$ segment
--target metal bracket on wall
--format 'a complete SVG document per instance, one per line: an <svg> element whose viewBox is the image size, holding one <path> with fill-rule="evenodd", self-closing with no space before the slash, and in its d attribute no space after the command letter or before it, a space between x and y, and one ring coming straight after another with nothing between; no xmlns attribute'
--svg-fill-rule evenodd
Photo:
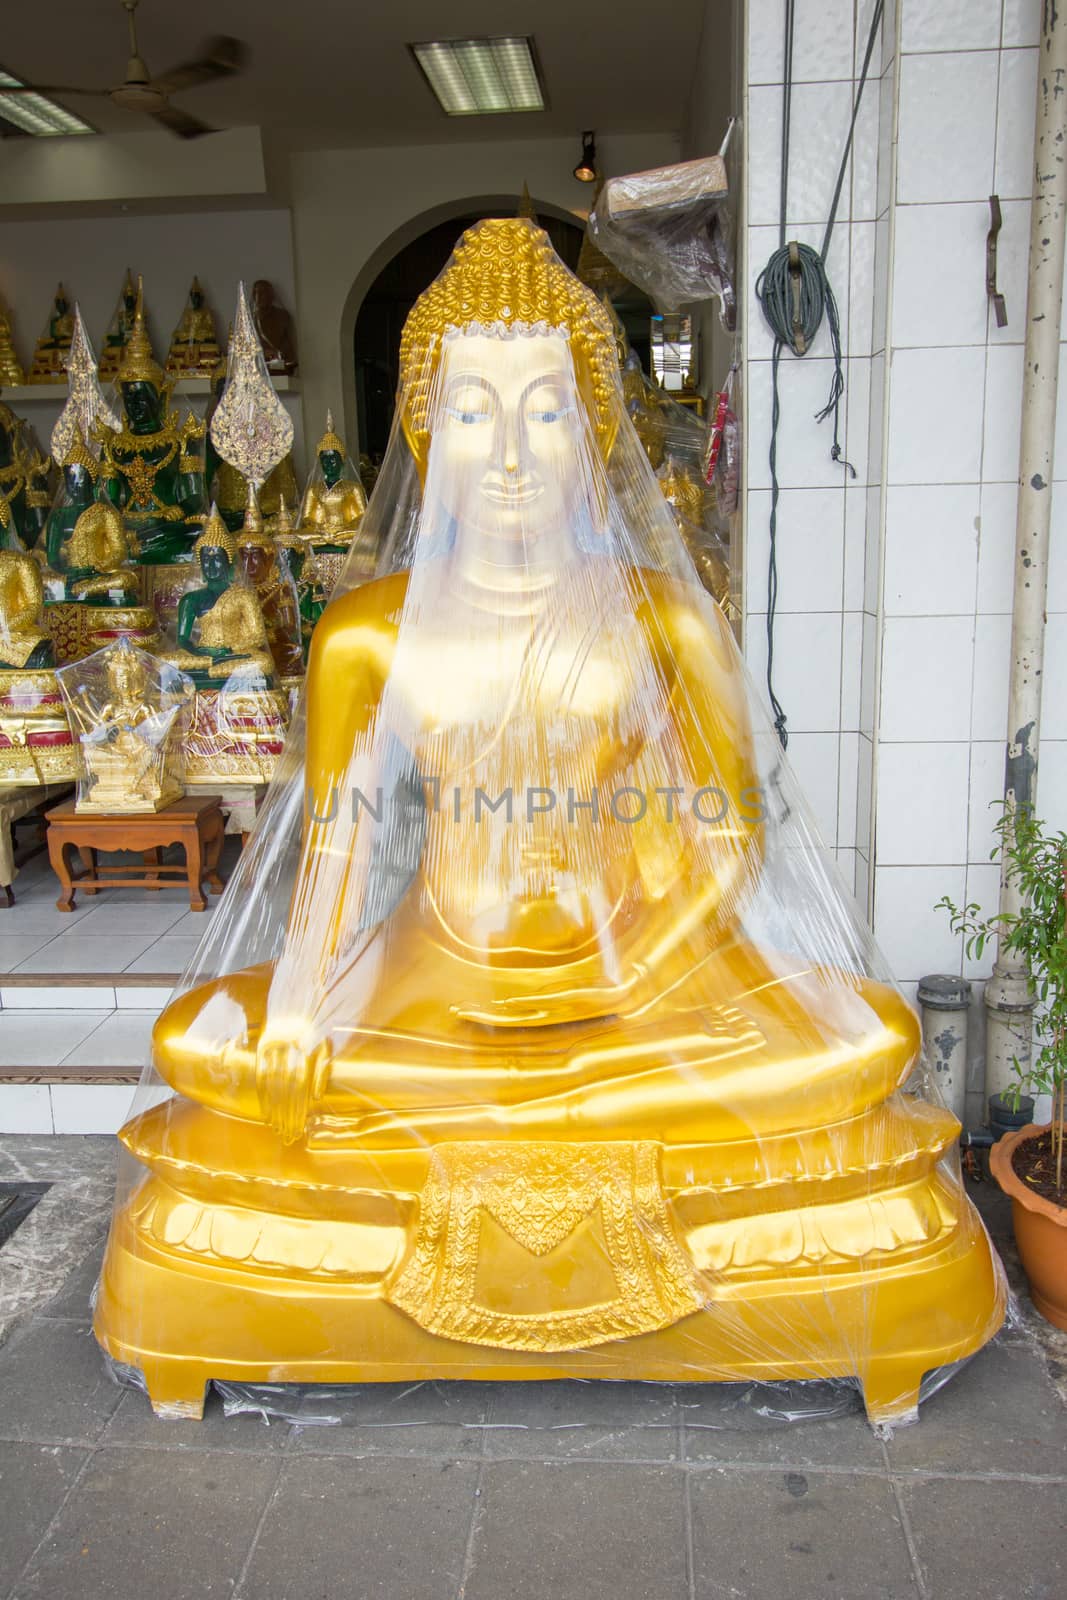
<svg viewBox="0 0 1067 1600"><path fill-rule="evenodd" d="M1002 216L999 196L994 195L989 198L991 223L986 242L986 292L993 305L997 325L999 329L1006 326L1008 319L1004 295L997 290L997 242L1002 223Z"/></svg>

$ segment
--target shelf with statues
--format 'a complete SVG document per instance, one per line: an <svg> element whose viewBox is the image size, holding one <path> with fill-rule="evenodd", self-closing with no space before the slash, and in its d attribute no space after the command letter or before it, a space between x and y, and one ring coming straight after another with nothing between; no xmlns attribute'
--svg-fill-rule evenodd
<svg viewBox="0 0 1067 1600"><path fill-rule="evenodd" d="M8 387L0 386L0 398L11 407L37 403L47 404L61 410L66 398L66 374L52 382ZM177 378L172 384L171 391L174 396L193 398L207 398L212 393L212 381L210 377ZM300 376L272 375L272 383L277 394L298 396L303 392Z"/></svg>

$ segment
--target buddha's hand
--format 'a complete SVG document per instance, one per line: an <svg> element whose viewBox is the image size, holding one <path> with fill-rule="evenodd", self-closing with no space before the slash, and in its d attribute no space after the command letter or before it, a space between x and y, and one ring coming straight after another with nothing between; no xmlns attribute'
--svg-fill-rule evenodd
<svg viewBox="0 0 1067 1600"><path fill-rule="evenodd" d="M261 1116L286 1144L296 1142L304 1133L310 1108L315 1098L324 1057L328 1067L328 1054L323 1046L312 1049L306 1026L298 1021L288 1026L283 1022L269 1023L258 1043L256 1059L256 1084Z"/></svg>

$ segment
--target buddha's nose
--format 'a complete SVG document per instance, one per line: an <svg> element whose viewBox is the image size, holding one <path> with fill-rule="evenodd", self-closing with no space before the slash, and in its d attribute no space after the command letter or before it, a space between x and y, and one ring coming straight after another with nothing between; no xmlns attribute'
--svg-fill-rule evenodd
<svg viewBox="0 0 1067 1600"><path fill-rule="evenodd" d="M504 422L501 457L501 463L505 472L512 475L519 471L521 451L520 430L516 418L506 418Z"/></svg>

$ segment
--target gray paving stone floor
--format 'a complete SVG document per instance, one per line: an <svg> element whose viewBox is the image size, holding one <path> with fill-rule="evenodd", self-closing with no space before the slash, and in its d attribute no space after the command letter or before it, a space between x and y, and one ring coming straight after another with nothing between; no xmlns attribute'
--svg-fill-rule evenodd
<svg viewBox="0 0 1067 1600"><path fill-rule="evenodd" d="M91 1335L89 1301L109 1211L113 1140L0 1139L0 1176L50 1177L55 1188L0 1252L0 1592L4 1600L188 1600L198 1596L257 1600L816 1600L1065 1600L1067 1585L1067 1338L1042 1328L1017 1277L1006 1207L988 1182L974 1190L1019 1287L1019 1320L923 1406L919 1424L876 1439L858 1409L826 1390L804 1391L804 1405L834 1413L786 1423L780 1393L737 1386L578 1384L364 1386L346 1393L339 1427L309 1421L330 1396L305 1398L297 1423L225 1413L214 1395L203 1423L157 1421L143 1395L112 1383Z"/></svg>

